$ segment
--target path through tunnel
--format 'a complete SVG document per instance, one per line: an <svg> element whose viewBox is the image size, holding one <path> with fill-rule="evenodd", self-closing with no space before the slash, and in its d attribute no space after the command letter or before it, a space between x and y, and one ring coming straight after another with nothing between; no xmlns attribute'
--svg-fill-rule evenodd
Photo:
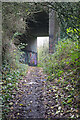
<svg viewBox="0 0 80 120"><path fill-rule="evenodd" d="M30 18L26 20L27 26L28 24L29 29L28 30L26 26L26 30L25 33L20 36L20 42L25 43L27 43L27 46L23 49L22 49L25 53L25 58L24 56L25 62L26 63L31 66L37 66L39 58L41 57L39 57L38 46L40 45L36 44L40 41L39 38L39 37L43 37L41 40L43 41L44 37L49 37L47 38L49 39L48 41L48 45L47 49L48 47L47 51L51 53L53 53L53 48L55 48L54 45L57 38L58 40L58 36L55 36L58 31L57 32L58 25L55 23L57 23L55 19L54 20L55 16L55 12L53 10L51 14L49 12L41 11L42 12L34 13L34 18L30 19ZM46 46L46 40L45 38L44 46Z"/></svg>
<svg viewBox="0 0 80 120"><path fill-rule="evenodd" d="M38 41L39 37L38 39L37 37L49 36L49 13L46 13L44 10L43 12L35 13L34 15L34 19L30 19L28 20L27 18L26 22L28 23L29 29L26 28L26 32L21 36L20 37L20 41L26 43L27 43L27 45L23 50L25 53L25 63L28 63L28 65L35 66L37 65L38 61L38 51L37 46L38 48L37 43L38 42L41 40Z"/></svg>

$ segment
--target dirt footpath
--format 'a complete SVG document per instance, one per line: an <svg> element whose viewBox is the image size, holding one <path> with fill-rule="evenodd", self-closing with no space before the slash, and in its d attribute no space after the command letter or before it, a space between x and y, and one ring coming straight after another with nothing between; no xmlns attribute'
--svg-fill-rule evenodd
<svg viewBox="0 0 80 120"><path fill-rule="evenodd" d="M46 76L47 75L43 74L43 72L42 68L36 67L29 67L27 75L21 80L19 80L19 86L18 84L19 90L17 92L14 103L14 106L12 107L12 111L9 116L11 117L8 117L12 120L12 119L19 120L27 120L27 118L45 118L45 112L46 114L45 106L44 104L46 100L45 97L45 86Z"/></svg>

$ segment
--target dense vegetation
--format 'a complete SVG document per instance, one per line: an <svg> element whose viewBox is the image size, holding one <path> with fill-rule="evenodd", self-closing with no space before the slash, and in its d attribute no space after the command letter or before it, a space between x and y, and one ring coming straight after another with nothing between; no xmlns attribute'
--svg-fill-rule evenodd
<svg viewBox="0 0 80 120"><path fill-rule="evenodd" d="M39 66L42 66L44 70L45 74L46 72L48 76L47 79L47 88L46 93L47 91L47 96L49 96L49 100L47 101L53 101L53 92L55 92L55 97L54 97L56 101L57 107L61 109L57 109L56 114L57 115L63 115L70 118L78 118L79 116L79 95L80 93L79 88L80 84L79 82L80 76L79 78L80 65L79 60L80 62L79 53L79 46L78 39L77 41L74 37L74 42L72 39L68 39L64 38L66 39L61 39L56 46L56 52L53 54L51 54L43 55L40 60ZM51 111L55 106L51 105L48 105L48 108L50 111L48 111L48 117L50 117L52 113L52 111ZM52 94L52 96L48 95L51 94ZM65 112L63 112L64 110ZM70 112L70 116L69 114ZM65 110L66 108L66 111ZM54 116L54 113L53 114Z"/></svg>
<svg viewBox="0 0 80 120"><path fill-rule="evenodd" d="M13 56L12 54L13 61L10 63L12 64L10 64L5 61L5 64L2 65L2 84L1 82L2 86L2 91L3 97L2 95L3 109L2 107L3 113L3 118L6 119L5 117L7 114L11 109L11 105L13 105L13 102L10 102L15 99L16 92L18 89L18 84L23 77L25 75L26 75L27 70L28 66L28 65L23 64L19 62L20 57L22 53L23 52L20 52L17 48L13 48L15 49L12 51Z"/></svg>
<svg viewBox="0 0 80 120"><path fill-rule="evenodd" d="M80 16L79 11L80 2L74 2L76 3L72 2L45 2L47 3L42 3L40 4L44 7L42 8L46 8L47 6L48 9L56 11L58 20L59 22L60 27L61 31L61 36L60 34L61 38L67 37L72 38L74 38L74 36L78 37L76 38L79 39L80 32L79 17ZM39 4L38 2L37 4Z"/></svg>

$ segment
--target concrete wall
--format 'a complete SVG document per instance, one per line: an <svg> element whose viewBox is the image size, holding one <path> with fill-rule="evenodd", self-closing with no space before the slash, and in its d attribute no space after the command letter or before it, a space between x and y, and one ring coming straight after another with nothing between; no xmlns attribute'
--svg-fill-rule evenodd
<svg viewBox="0 0 80 120"><path fill-rule="evenodd" d="M55 45L57 42L59 38L59 27L58 22L56 16L56 12L54 10L50 10L49 15L49 53L54 53L55 51Z"/></svg>
<svg viewBox="0 0 80 120"><path fill-rule="evenodd" d="M30 43L31 47L31 51L37 52L37 38L35 39L32 41L31 40L31 45Z"/></svg>
<svg viewBox="0 0 80 120"><path fill-rule="evenodd" d="M37 37L36 39L30 40L26 43L29 45L26 46L25 51L25 63L29 64L27 65L36 66L37 64Z"/></svg>
<svg viewBox="0 0 80 120"><path fill-rule="evenodd" d="M25 50L28 51L38 52L37 51L37 37L36 39L30 40L29 40L27 44L28 44Z"/></svg>

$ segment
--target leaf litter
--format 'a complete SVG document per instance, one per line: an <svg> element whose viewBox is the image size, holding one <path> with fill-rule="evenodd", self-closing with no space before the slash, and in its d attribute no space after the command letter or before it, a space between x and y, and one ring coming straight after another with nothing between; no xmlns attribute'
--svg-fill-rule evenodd
<svg viewBox="0 0 80 120"><path fill-rule="evenodd" d="M47 75L46 76L43 72L43 69L39 67L30 67L28 68L28 72L27 74L23 79L19 80L18 86L18 90L16 91L16 95L12 96L14 97L13 101L10 101L9 104L11 106L10 108L11 110L8 115L8 118L12 120L13 119L17 120L21 119L34 118L78 118L79 116L78 112L79 112L77 108L77 104L74 99L76 97L71 95L64 91L68 90L67 88L71 87L70 85L66 86L65 90L63 90L61 84L57 84L55 80L51 82L52 81L46 81Z"/></svg>

